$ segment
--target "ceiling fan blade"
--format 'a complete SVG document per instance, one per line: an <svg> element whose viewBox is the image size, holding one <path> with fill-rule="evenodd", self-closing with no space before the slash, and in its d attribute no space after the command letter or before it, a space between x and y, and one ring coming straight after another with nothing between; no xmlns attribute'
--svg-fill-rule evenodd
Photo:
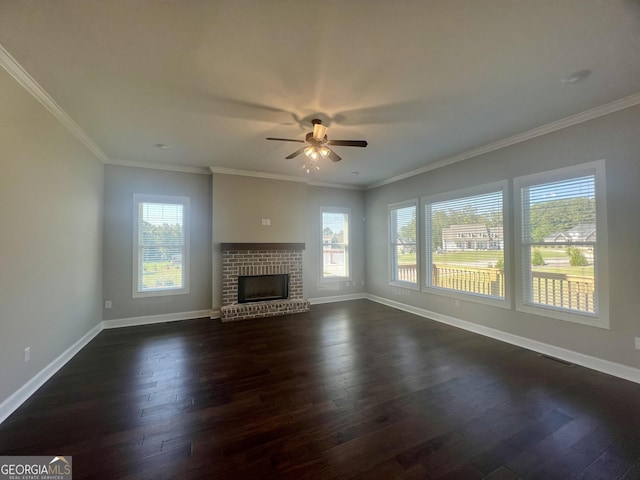
<svg viewBox="0 0 640 480"><path fill-rule="evenodd" d="M368 144L368 142L363 140L331 140L327 143L330 145L337 146L345 146L366 147Z"/></svg>
<svg viewBox="0 0 640 480"><path fill-rule="evenodd" d="M334 152L333 151L329 149L329 152L328 157L334 162L338 162L342 160L342 158Z"/></svg>
<svg viewBox="0 0 640 480"><path fill-rule="evenodd" d="M423 122L430 118L433 118L433 109L441 103L440 101L436 102L432 99L429 103L425 100L416 99L409 101L404 101L361 108L340 112L334 115L332 120L339 124L344 125L388 124L390 123Z"/></svg>
<svg viewBox="0 0 640 480"><path fill-rule="evenodd" d="M286 157L284 158L288 159L292 159L299 155L304 151L306 147L302 147L304 148L299 149Z"/></svg>
<svg viewBox="0 0 640 480"><path fill-rule="evenodd" d="M279 138L271 137L267 137L266 140L285 141L303 143L306 141L295 139Z"/></svg>

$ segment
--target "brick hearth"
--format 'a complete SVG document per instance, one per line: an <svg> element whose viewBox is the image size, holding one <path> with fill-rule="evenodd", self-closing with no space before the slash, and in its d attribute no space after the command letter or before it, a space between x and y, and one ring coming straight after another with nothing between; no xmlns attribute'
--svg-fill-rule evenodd
<svg viewBox="0 0 640 480"><path fill-rule="evenodd" d="M232 321L304 312L309 311L309 301L303 298L302 253L305 245L300 243L264 244L257 244L243 243L239 244L223 243L221 247L222 255L223 282L221 321ZM270 275L273 274L289 274L289 295L287 299L245 303L238 303L238 277L248 275Z"/></svg>

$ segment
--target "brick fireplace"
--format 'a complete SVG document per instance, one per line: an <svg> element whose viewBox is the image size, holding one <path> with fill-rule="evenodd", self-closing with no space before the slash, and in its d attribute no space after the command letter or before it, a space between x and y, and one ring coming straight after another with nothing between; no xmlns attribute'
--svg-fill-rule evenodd
<svg viewBox="0 0 640 480"><path fill-rule="evenodd" d="M221 243L222 257L222 297L221 320L225 322L304 312L309 311L309 301L303 298L302 253L305 247L304 243ZM243 303L238 303L238 278L243 277L274 276L285 274L288 278L287 298Z"/></svg>

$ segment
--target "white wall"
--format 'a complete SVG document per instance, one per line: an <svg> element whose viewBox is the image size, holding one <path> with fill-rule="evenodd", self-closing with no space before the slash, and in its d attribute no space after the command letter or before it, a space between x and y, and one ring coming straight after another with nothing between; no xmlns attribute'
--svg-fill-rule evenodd
<svg viewBox="0 0 640 480"><path fill-rule="evenodd" d="M112 309L104 309L104 319L109 320L207 310L211 309L211 184L209 175L111 165L105 165L104 217L104 299L112 301ZM190 290L188 294L138 298L133 297L133 193L190 197Z"/></svg>
<svg viewBox="0 0 640 480"><path fill-rule="evenodd" d="M364 191L308 186L305 216L308 222L306 230L306 245L307 251L305 256L304 275L305 297L312 299L358 294L366 291L364 282L365 274ZM350 213L349 234L350 276L348 283L344 280L320 281L321 265L322 236L321 229L321 207L327 207L348 208Z"/></svg>
<svg viewBox="0 0 640 480"><path fill-rule="evenodd" d="M0 68L0 90L2 98L0 115L0 259L0 404L61 354L86 334L102 320L102 221L103 165L40 104L4 71ZM24 362L25 347L31 347L31 361Z"/></svg>
<svg viewBox="0 0 640 480"><path fill-rule="evenodd" d="M640 266L639 255L640 223L637 218L640 206L640 107L636 106L506 148L371 190L366 192L366 248L368 293L430 311L464 320L566 349L633 367L640 367L640 351L634 349L634 336L640 336L637 295L640 290ZM388 286L387 204L459 189L601 159L606 159L607 206L609 251L610 329L606 330L519 312L462 300L460 308L455 308L453 300L449 297ZM517 260L512 251L510 260L513 266ZM513 221L513 210L504 213ZM509 287L514 291L514 281L512 277Z"/></svg>
<svg viewBox="0 0 640 480"><path fill-rule="evenodd" d="M362 219L364 210L363 191L311 186L305 183L216 173L212 177L213 211L213 289L212 294L214 310L219 309L221 302L221 266L220 243L232 242L289 243L305 243L306 248L303 254L304 296L309 299L360 293L364 291L362 284L364 277L364 231ZM352 220L351 226L352 244L352 280L356 285L348 285L343 281L320 285L320 210L320 206L351 208ZM262 226L262 218L271 220L271 226Z"/></svg>

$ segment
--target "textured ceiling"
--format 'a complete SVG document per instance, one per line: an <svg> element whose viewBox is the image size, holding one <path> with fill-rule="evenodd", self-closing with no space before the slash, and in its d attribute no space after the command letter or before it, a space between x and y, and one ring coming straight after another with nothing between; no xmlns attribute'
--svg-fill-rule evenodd
<svg viewBox="0 0 640 480"><path fill-rule="evenodd" d="M635 0L547 0L335 1L85 0L0 0L0 43L113 161L247 170L302 177L301 159L285 160L298 144L265 141L266 136L300 138L312 128L307 121L317 115L329 122L329 139L367 139L368 148L335 147L343 162L322 161L314 180L330 183L368 185L640 92L640 3ZM593 71L583 82L568 85L560 80L581 68ZM160 143L173 146L169 151L154 147Z"/></svg>

